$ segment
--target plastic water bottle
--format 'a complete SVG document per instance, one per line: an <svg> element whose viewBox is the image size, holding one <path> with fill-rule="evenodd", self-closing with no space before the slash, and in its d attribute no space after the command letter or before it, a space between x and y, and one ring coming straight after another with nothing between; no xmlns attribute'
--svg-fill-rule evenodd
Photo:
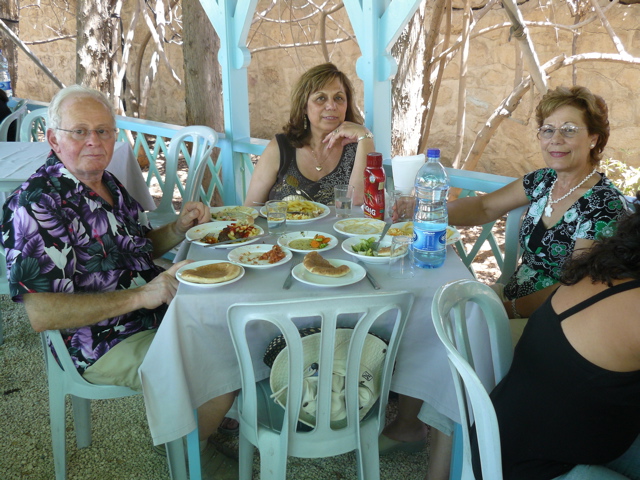
<svg viewBox="0 0 640 480"><path fill-rule="evenodd" d="M427 162L421 167L416 176L415 185L415 196L416 200L414 216L414 232L413 239L414 261L417 266L423 268L437 268L443 265L446 255L446 230L448 222L448 216L446 203L449 189L449 179L445 169L440 162L440 149L427 149Z"/></svg>
<svg viewBox="0 0 640 480"><path fill-rule="evenodd" d="M11 83L7 59L3 55L0 49L0 88L6 92L8 97L11 97L13 94L11 86Z"/></svg>

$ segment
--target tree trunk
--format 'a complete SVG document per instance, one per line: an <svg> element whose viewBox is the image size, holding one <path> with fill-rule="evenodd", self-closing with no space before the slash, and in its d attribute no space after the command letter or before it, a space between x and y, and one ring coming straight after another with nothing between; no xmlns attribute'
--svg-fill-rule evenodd
<svg viewBox="0 0 640 480"><path fill-rule="evenodd" d="M224 132L221 68L218 59L220 44L219 38L203 9L199 1L187 1L182 3L183 21L183 47L186 114L186 125L206 125L218 132ZM212 198L213 204L222 205L218 191ZM203 183L207 186L211 179L206 174ZM213 158L215 162L218 152L214 150Z"/></svg>
<svg viewBox="0 0 640 480"><path fill-rule="evenodd" d="M17 96L16 88L18 77L17 60L17 48L13 41L2 33L0 33L0 49L8 61L12 87L13 95ZM0 3L0 17L9 28L19 37L19 0L2 0Z"/></svg>
<svg viewBox="0 0 640 480"><path fill-rule="evenodd" d="M77 28L76 59L76 83L91 87L108 94L113 91L112 85L111 56L110 47L112 43L113 30L110 16L114 9L117 0L78 0L76 19Z"/></svg>

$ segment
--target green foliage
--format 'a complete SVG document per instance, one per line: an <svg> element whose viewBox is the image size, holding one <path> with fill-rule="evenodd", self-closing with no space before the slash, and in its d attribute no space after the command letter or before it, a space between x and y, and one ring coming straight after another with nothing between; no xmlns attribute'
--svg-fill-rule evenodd
<svg viewBox="0 0 640 480"><path fill-rule="evenodd" d="M635 197L636 192L640 190L640 168L632 167L621 161L613 159L604 159L601 163L598 169L604 173L620 190L625 195Z"/></svg>

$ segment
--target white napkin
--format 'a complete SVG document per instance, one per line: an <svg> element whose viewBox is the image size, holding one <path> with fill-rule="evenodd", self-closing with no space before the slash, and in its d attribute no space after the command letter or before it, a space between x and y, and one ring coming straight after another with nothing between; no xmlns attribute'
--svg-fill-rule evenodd
<svg viewBox="0 0 640 480"><path fill-rule="evenodd" d="M401 191L403 193L409 194L414 187L416 174L420 168L425 162L425 154L418 154L420 155L408 156L397 156L392 158L392 171L394 184L394 188Z"/></svg>

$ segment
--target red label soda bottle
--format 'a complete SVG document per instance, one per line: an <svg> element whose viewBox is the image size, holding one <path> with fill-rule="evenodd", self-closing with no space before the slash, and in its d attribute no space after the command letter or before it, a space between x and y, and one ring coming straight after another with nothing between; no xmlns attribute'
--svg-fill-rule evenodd
<svg viewBox="0 0 640 480"><path fill-rule="evenodd" d="M382 153L373 152L367 155L367 164L364 173L364 204L363 209L366 217L377 219L384 220L385 204L385 184L386 176L382 164Z"/></svg>

